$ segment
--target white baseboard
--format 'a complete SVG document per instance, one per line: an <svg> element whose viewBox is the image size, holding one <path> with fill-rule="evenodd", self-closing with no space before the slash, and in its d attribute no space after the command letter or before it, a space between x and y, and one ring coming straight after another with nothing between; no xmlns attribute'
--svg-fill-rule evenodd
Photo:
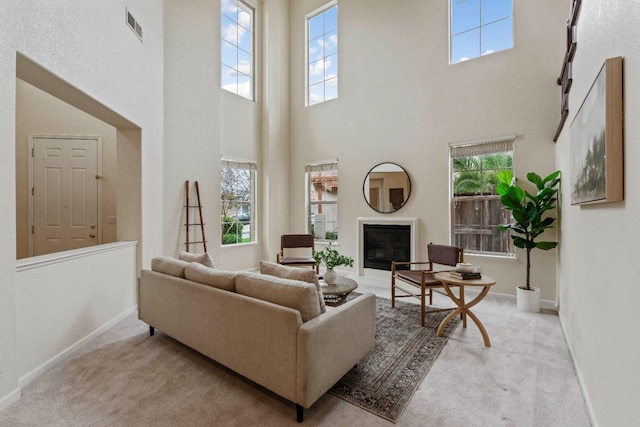
<svg viewBox="0 0 640 427"><path fill-rule="evenodd" d="M0 399L0 412L1 412L9 406L19 400L21 396L21 388L17 388L12 391L6 395L1 398Z"/></svg>
<svg viewBox="0 0 640 427"><path fill-rule="evenodd" d="M137 310L137 305L134 305L83 338L59 353L31 371L19 378L18 383L20 389L24 388L38 377L49 369L68 358L71 354L79 348L110 328Z"/></svg>
<svg viewBox="0 0 640 427"><path fill-rule="evenodd" d="M489 292L488 295L500 300L513 303L513 305L516 305L516 296L508 294L500 293ZM553 311L557 313L558 310L556 302L551 300L541 299L540 304L541 309ZM472 289L466 290L465 288L465 293L469 292L474 293L472 292L479 293L480 291Z"/></svg>
<svg viewBox="0 0 640 427"><path fill-rule="evenodd" d="M587 414L593 427L599 427L587 388L583 377L580 369L575 358L572 348L567 339L567 335L565 327L562 320L562 316L558 316L565 341L572 363L585 404L587 410Z"/></svg>

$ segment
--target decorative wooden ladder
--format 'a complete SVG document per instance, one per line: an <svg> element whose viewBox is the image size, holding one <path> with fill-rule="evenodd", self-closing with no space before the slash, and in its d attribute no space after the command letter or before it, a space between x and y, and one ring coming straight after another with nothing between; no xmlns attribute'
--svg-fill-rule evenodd
<svg viewBox="0 0 640 427"><path fill-rule="evenodd" d="M185 204L186 216L185 223L186 239L185 243L186 251L189 252L189 245L202 244L205 252L207 252L205 233L202 212L202 206L200 196L198 180L194 182L195 186L197 200L197 204L193 205L190 204L189 189L190 187L188 179L185 183L185 194L186 200ZM202 240L198 241L190 241L190 228L194 226L199 226L201 231L201 236ZM190 210L196 208L198 209L199 221L198 223L190 223L190 217L191 219Z"/></svg>

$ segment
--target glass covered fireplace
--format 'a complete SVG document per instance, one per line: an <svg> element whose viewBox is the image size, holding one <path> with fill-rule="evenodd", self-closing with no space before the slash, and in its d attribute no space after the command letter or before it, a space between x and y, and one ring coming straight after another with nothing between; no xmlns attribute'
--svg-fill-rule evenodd
<svg viewBox="0 0 640 427"><path fill-rule="evenodd" d="M411 261L411 225L371 224L363 224L363 256L364 268L367 268L390 271L392 261ZM405 270L409 266L403 266Z"/></svg>

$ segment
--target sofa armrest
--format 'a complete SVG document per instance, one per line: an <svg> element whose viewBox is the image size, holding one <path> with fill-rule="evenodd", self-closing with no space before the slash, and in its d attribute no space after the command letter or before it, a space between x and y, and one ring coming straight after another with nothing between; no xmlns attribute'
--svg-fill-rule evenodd
<svg viewBox="0 0 640 427"><path fill-rule="evenodd" d="M366 293L307 322L301 325L298 332L297 348L298 353L297 364L297 403L307 409L375 347L376 317L376 300L374 294Z"/></svg>

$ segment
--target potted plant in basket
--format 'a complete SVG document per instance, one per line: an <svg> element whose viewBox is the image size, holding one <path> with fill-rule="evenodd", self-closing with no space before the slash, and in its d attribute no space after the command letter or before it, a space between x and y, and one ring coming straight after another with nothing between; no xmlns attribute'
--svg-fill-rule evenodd
<svg viewBox="0 0 640 427"><path fill-rule="evenodd" d="M338 251L329 246L326 247L326 248L320 251L313 251L313 256L315 260L319 265L323 264L326 268L324 275L325 282L330 285L335 284L337 274L334 269L334 267L343 265L353 267L354 259L343 255L340 255Z"/></svg>
<svg viewBox="0 0 640 427"><path fill-rule="evenodd" d="M502 171L498 173L498 183L496 190L501 197L501 201L505 208L511 211L514 223L501 225L500 230L511 230L515 233L511 237L515 246L526 250L526 285L517 287L517 305L521 310L536 312L540 311L540 289L530 286L530 254L532 249L550 250L557 246L557 242L551 241L537 241L536 239L555 222L555 218L547 216L546 213L556 207L557 195L557 187L560 182L560 171L554 172L544 178L532 172L527 174L527 179L538 189L534 195L515 184L517 180L510 171Z"/></svg>

